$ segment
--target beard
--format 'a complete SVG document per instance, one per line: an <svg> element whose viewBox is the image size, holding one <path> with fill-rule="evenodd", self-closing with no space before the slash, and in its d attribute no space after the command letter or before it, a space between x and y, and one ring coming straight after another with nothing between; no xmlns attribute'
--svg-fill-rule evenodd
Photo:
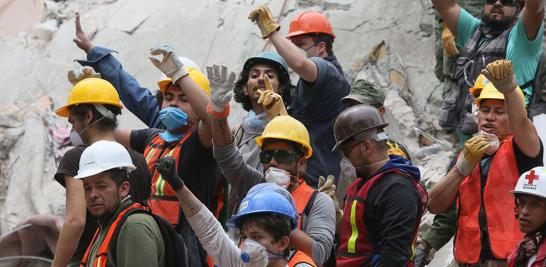
<svg viewBox="0 0 546 267"><path fill-rule="evenodd" d="M500 20L492 19L484 14L482 18L483 23L495 30L504 30L508 28L513 24L515 17L511 17L503 15L503 16Z"/></svg>

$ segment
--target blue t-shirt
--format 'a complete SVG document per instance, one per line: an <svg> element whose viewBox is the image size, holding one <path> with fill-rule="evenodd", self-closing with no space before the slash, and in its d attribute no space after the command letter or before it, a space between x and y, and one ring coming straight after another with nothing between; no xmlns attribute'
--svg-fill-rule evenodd
<svg viewBox="0 0 546 267"><path fill-rule="evenodd" d="M345 107L340 99L349 94L350 89L350 85L346 79L341 67L334 55L326 58L314 57L310 59L316 64L318 71L317 79L313 84L300 79L297 85L291 106L291 115L305 125L310 135L312 150L313 148L313 156L308 160L306 168L305 180L312 186L316 186L318 181L319 176L335 175L336 179L339 175L340 169L341 153L331 151L335 144L335 140L333 132L333 124L339 113L343 111Z"/></svg>
<svg viewBox="0 0 546 267"><path fill-rule="evenodd" d="M540 60L540 56L542 47L544 28L542 23L534 40L528 40L521 14L516 23L509 33L506 55L506 60L511 60L516 78L520 86L535 78L536 71ZM474 32L481 25L481 20L474 17L462 8L458 19L456 39L456 43L459 47L463 47L469 40ZM524 90L526 98L526 105L531 99L533 88L529 87Z"/></svg>

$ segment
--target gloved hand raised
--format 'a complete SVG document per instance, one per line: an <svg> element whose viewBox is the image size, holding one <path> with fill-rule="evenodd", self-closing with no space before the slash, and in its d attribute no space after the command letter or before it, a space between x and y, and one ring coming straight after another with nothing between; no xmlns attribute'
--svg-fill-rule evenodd
<svg viewBox="0 0 546 267"><path fill-rule="evenodd" d="M256 23L260 29L262 34L262 38L265 39L272 33L280 30L280 25L273 20L271 13L268 7L264 5L259 6L250 13L248 17L251 21Z"/></svg>
<svg viewBox="0 0 546 267"><path fill-rule="evenodd" d="M162 72L167 76L172 79L173 83L175 83L181 78L189 74L183 67L184 67L183 63L180 60L175 54L172 47L168 45L159 45L151 49L150 54L154 56L163 55L163 57L161 61L154 57L150 56L149 58L154 65Z"/></svg>
<svg viewBox="0 0 546 267"><path fill-rule="evenodd" d="M214 66L206 66L207 74L210 84L211 90L211 94L210 101L213 111L220 113L224 111L226 107L229 103L232 97L233 93L233 86L236 76L234 72L230 71L228 77L228 70L226 66L212 65Z"/></svg>
<svg viewBox="0 0 546 267"><path fill-rule="evenodd" d="M265 75L264 80L265 86L265 90L257 90L260 95L259 100L258 98L257 103L262 105L266 111L269 121L276 117L282 115L288 115L287 111L281 96L273 91L273 89L269 79L267 75Z"/></svg>
<svg viewBox="0 0 546 267"><path fill-rule="evenodd" d="M477 163L481 160L484 154L490 147L489 138L483 135L478 135L471 138L465 142L464 147L462 151L459 155L456 163L456 167L460 173L464 176L469 176Z"/></svg>
<svg viewBox="0 0 546 267"><path fill-rule="evenodd" d="M456 45L455 38L450 30L444 25L441 35L442 42L444 51L451 57L455 56L459 53L458 49Z"/></svg>
<svg viewBox="0 0 546 267"><path fill-rule="evenodd" d="M101 74L100 73L96 73L94 69L92 67L88 66L83 66L85 67L79 67L73 70L70 70L67 75L68 80L74 85L80 81L87 78L101 78Z"/></svg>
<svg viewBox="0 0 546 267"><path fill-rule="evenodd" d="M508 60L497 60L486 65L486 69L483 69L481 73L491 82L492 82L496 89L502 93L506 94L516 90L517 84L514 74L512 66L512 62Z"/></svg>
<svg viewBox="0 0 546 267"><path fill-rule="evenodd" d="M154 165L155 168L174 190L177 191L182 188L184 184L183 180L179 177L177 172L175 159L172 157L166 157L158 160Z"/></svg>

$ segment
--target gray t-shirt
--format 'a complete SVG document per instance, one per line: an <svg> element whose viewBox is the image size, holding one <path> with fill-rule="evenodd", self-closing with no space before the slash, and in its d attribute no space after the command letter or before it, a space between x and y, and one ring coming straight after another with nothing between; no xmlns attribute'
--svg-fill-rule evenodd
<svg viewBox="0 0 546 267"><path fill-rule="evenodd" d="M321 265L329 258L333 244L336 225L336 215L333 200L327 195L323 193L318 193L308 216L302 216L302 230L313 239L312 250L312 258L317 265ZM221 147L214 145L213 147L214 157L217 161L220 167L222 173L240 199L243 199L250 188L257 184L266 182L263 173L253 168L246 164L241 153L236 147L234 143Z"/></svg>

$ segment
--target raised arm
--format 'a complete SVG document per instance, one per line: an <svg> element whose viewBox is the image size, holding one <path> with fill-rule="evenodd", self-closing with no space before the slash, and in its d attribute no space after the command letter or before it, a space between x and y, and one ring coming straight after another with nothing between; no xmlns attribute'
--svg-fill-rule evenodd
<svg viewBox="0 0 546 267"><path fill-rule="evenodd" d="M264 39L269 38L277 51L286 61L290 68L296 72L303 80L312 83L316 81L318 76L318 68L314 62L302 55L301 50L289 40L281 35L278 31L280 29L280 25L274 21L270 12L266 6L259 6L250 13L249 19L256 22L262 32L262 36Z"/></svg>
<svg viewBox="0 0 546 267"><path fill-rule="evenodd" d="M176 55L173 50L173 48L168 45L160 45L151 49L151 56L162 55L163 57L161 61L153 57L149 57L151 61L157 68L174 81L182 90L186 96L193 110L200 120L199 125L199 135L201 143L206 147L212 147L211 124L207 112L207 105L209 101L209 97L200 86L189 77L189 72L185 69L183 64Z"/></svg>
<svg viewBox="0 0 546 267"><path fill-rule="evenodd" d="M534 40L538 33L539 28L543 22L544 12L544 4L545 6L544 0L526 0L525 5L521 13L522 18L528 40Z"/></svg>
<svg viewBox="0 0 546 267"><path fill-rule="evenodd" d="M457 28L459 15L461 11L460 7L455 0L432 0L433 5L435 9L439 12L444 21L445 25L447 25L450 31L455 35L457 34Z"/></svg>
<svg viewBox="0 0 546 267"><path fill-rule="evenodd" d="M517 83L514 75L511 61L505 60L498 60L488 64L482 72L493 84L497 90L504 94L505 104L508 116L510 128L515 142L523 153L529 157L536 157L540 151L540 140L536 129L531 121L527 117L527 113L524 106L524 101L516 89Z"/></svg>
<svg viewBox="0 0 546 267"><path fill-rule="evenodd" d="M79 48L86 52L87 56L87 60L77 60L77 62L84 66L90 66L100 73L102 78L112 83L118 92L123 103L132 113L150 128L160 128L162 123L158 120L160 107L156 98L149 89L142 87L134 77L125 71L124 71L120 62L115 57L110 54L114 51L106 48L95 46L89 39L83 30L80 23L80 16L77 12L75 21L76 35L73 40Z"/></svg>

